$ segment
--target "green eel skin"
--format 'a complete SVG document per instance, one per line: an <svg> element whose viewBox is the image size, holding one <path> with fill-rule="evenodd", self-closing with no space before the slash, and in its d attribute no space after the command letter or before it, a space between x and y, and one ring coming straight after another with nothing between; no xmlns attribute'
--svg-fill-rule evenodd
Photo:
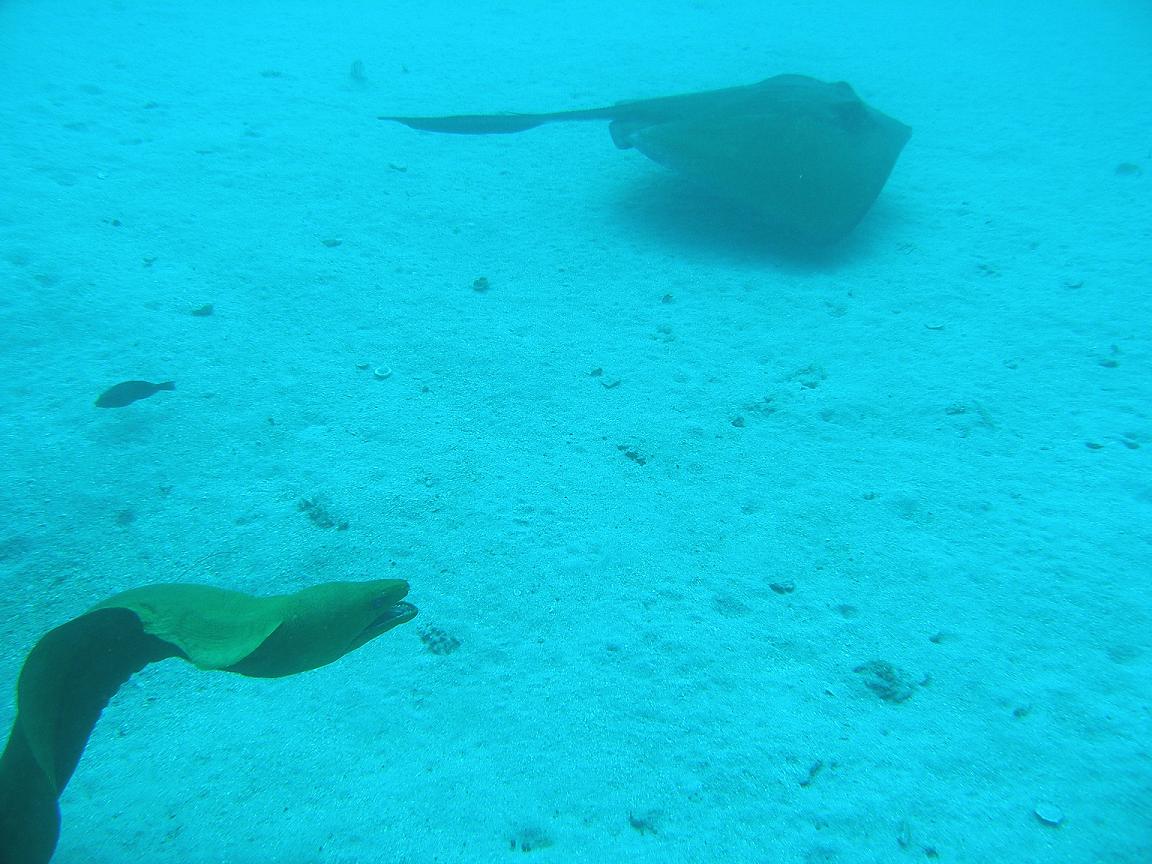
<svg viewBox="0 0 1152 864"><path fill-rule="evenodd" d="M104 707L127 679L150 663L176 656L202 669L227 671L252 677L283 677L327 665L416 615L416 608L403 600L409 588L403 580L319 584L290 595L259 597L203 585L162 584L139 587L115 596L43 636L27 657L17 683L17 714L0 763L0 864L47 864L56 848L60 828L58 799L76 768L92 730Z"/></svg>

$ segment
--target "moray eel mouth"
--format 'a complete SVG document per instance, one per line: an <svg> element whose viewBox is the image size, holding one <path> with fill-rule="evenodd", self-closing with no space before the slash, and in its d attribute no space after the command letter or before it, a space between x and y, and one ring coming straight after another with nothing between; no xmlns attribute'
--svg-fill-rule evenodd
<svg viewBox="0 0 1152 864"><path fill-rule="evenodd" d="M380 611L353 639L349 650L354 650L379 636L383 633L412 619L417 615L418 609L412 604L397 598L394 593L390 592L379 596L372 604ZM402 596L408 592L406 585Z"/></svg>
<svg viewBox="0 0 1152 864"><path fill-rule="evenodd" d="M408 621L415 617L418 611L414 605L405 601L399 601L388 606L366 627L364 632L371 633L370 639L385 631Z"/></svg>

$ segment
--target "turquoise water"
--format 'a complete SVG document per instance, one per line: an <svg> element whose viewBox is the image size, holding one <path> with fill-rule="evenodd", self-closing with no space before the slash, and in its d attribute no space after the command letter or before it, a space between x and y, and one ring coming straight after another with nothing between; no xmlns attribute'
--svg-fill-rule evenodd
<svg viewBox="0 0 1152 864"><path fill-rule="evenodd" d="M161 662L136 675L109 704L60 803L64 825L54 862L655 862L1039 861L1138 864L1152 860L1150 548L1152 148L1152 12L1144 2L979 4L642 2L206 3L17 0L0 5L0 443L0 724L10 722L22 660L43 633L127 587L182 580L272 595L335 579L406 578L420 616L326 668L270 682ZM914 129L876 206L844 243L818 254L793 254L742 209L612 142L602 123L562 124L506 136L435 136L377 120L378 115L562 110L752 83L783 72L850 82L864 100ZM114 410L92 404L112 384L139 379L176 386Z"/></svg>

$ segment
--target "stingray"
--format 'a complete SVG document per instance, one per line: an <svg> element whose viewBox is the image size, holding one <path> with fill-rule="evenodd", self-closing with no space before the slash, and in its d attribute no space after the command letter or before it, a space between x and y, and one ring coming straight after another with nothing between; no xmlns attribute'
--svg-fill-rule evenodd
<svg viewBox="0 0 1152 864"><path fill-rule="evenodd" d="M553 122L607 120L613 142L619 149L635 149L656 162L687 175L727 197L745 203L774 231L808 243L827 244L840 240L858 224L878 196L911 132L909 127L863 102L847 82L825 82L802 75L779 75L752 85L651 99L627 101L608 107L543 113L511 113L424 117L384 115L380 117L423 131L465 134L515 133Z"/></svg>
<svg viewBox="0 0 1152 864"><path fill-rule="evenodd" d="M150 663L178 656L201 669L226 671L257 678L286 677L327 665L417 615L416 608L403 600L409 587L402 579L319 584L290 595L259 597L203 585L169 584L143 585L112 597L44 635L26 658L17 683L17 714L0 762L0 864L47 864L55 849L60 829L59 797L71 778L101 712L123 683ZM144 751L137 758L146 763L154 758ZM249 768L254 776L260 765L254 760Z"/></svg>

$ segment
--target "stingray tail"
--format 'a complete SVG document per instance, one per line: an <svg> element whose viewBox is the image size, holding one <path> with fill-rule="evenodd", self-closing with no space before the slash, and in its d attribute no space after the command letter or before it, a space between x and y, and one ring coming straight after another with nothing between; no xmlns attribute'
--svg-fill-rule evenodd
<svg viewBox="0 0 1152 864"><path fill-rule="evenodd" d="M570 111L534 114L526 113L510 113L486 115L454 115L435 117L409 117L382 115L376 119L398 122L411 128L424 131L459 134L508 134L527 130L546 123L588 120L612 120L618 112L613 108L596 108Z"/></svg>

